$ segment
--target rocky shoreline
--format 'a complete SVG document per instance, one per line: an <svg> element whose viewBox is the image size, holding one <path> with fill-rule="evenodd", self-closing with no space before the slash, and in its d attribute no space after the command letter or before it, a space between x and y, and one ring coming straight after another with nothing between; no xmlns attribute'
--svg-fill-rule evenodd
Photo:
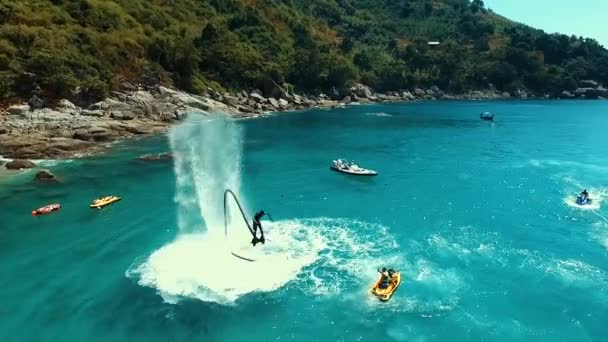
<svg viewBox="0 0 608 342"><path fill-rule="evenodd" d="M256 89L250 92L229 93L221 94L210 89L200 96L160 86L151 88L122 83L121 89L102 101L86 106L78 106L66 99L61 100L52 108L47 108L40 98L33 96L29 102L8 107L0 116L0 156L7 159L25 160L36 159L56 159L71 158L100 151L113 141L163 132L173 124L182 120L190 113L224 112L236 118L255 117L275 112L327 107L337 107L355 103L399 102L442 99L449 100L476 100L537 98L520 89L513 94L493 90L475 91L459 95L448 94L435 87L382 94L375 93L367 86L358 84L348 89L339 91L334 88L329 94L307 95L294 94L287 85L280 85L272 82L261 90ZM7 164L8 168L17 169L32 167L32 163L20 162ZM591 92L604 94L602 86L593 88ZM563 98L575 98L574 94L567 93Z"/></svg>

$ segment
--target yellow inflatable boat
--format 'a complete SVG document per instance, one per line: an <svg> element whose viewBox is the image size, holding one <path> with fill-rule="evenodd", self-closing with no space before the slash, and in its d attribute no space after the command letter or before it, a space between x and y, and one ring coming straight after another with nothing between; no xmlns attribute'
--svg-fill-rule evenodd
<svg viewBox="0 0 608 342"><path fill-rule="evenodd" d="M399 272L395 272L392 277L390 283L387 287L383 289L379 287L382 277L379 278L370 289L370 293L375 296L382 301L388 301L392 296L400 284L401 280L401 276Z"/></svg>
<svg viewBox="0 0 608 342"><path fill-rule="evenodd" d="M90 207L100 209L106 206L121 200L121 198L120 197L112 196L108 196L94 200Z"/></svg>

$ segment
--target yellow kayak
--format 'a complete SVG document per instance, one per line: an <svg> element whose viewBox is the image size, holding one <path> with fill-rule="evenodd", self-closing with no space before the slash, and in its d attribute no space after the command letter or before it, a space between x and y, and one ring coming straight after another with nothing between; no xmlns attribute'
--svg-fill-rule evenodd
<svg viewBox="0 0 608 342"><path fill-rule="evenodd" d="M401 276L399 272L397 272L392 275L391 281L388 287L383 289L379 288L382 277L379 278L370 289L369 292L376 297L382 301L388 301L396 290L400 284L401 280Z"/></svg>
<svg viewBox="0 0 608 342"><path fill-rule="evenodd" d="M90 207L100 209L106 206L121 200L121 198L120 197L112 196L108 196L94 200Z"/></svg>

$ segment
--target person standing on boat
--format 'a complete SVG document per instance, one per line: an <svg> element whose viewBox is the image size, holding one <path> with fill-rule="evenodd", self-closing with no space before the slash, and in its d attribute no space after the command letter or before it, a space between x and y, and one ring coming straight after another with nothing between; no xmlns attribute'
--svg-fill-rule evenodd
<svg viewBox="0 0 608 342"><path fill-rule="evenodd" d="M260 241L263 245L265 242L265 238L261 223L260 221L262 217L266 215L270 217L270 214L269 214L263 211L265 210L261 210L255 214L253 220L253 234L254 236L251 242L252 242L253 246L255 246ZM260 233L260 238L257 238L257 231L259 227Z"/></svg>

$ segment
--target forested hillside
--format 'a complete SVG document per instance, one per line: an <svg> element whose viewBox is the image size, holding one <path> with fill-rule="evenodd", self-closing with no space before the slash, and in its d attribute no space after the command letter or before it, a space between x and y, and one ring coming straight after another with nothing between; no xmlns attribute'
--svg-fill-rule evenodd
<svg viewBox="0 0 608 342"><path fill-rule="evenodd" d="M68 96L78 87L91 97L103 97L123 79L139 79L141 75L157 75L165 82L197 94L208 87L219 89L252 89L265 80L290 83L300 91L323 90L359 81L379 91L394 90L433 85L454 92L488 88L492 84L502 91L522 88L541 93L554 93L575 88L579 80L592 79L608 84L608 51L593 40L562 35L551 35L508 20L486 10L482 1L454 0L0 0L0 98L30 96L35 89L49 97ZM440 45L428 45L434 40Z"/></svg>

